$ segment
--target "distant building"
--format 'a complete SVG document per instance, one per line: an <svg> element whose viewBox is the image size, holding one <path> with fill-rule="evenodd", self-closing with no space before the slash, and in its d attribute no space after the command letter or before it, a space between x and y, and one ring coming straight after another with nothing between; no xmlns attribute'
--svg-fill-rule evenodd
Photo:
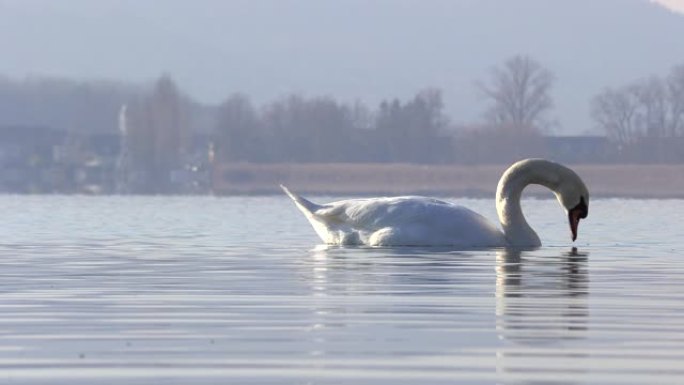
<svg viewBox="0 0 684 385"><path fill-rule="evenodd" d="M5 126L0 128L0 191L16 193L51 192L58 190L64 179L63 173L57 165L66 141L65 133L45 127L25 126Z"/></svg>
<svg viewBox="0 0 684 385"><path fill-rule="evenodd" d="M619 146L618 153L620 161L634 163L650 163L667 164L684 163L684 137L680 136L672 136L668 137L643 137L632 143Z"/></svg>
<svg viewBox="0 0 684 385"><path fill-rule="evenodd" d="M213 144L212 137L208 135L196 134L190 138L188 147L183 157L181 167L171 171L170 178L176 193L185 194L201 194L211 192L211 169L213 161Z"/></svg>
<svg viewBox="0 0 684 385"><path fill-rule="evenodd" d="M548 158L555 161L563 163L605 163L614 161L616 154L616 147L604 136L549 136L544 138Z"/></svg>
<svg viewBox="0 0 684 385"><path fill-rule="evenodd" d="M17 193L90 193L97 194L114 192L114 177L115 165L120 149L119 135L113 134L70 134L66 132L46 127L20 126L0 126L0 192Z"/></svg>
<svg viewBox="0 0 684 385"><path fill-rule="evenodd" d="M91 194L110 194L115 192L116 188L116 164L121 148L119 134L100 133L91 135L79 135L73 140L79 144L71 148L75 156L72 163L67 165L75 170L75 187L77 192Z"/></svg>

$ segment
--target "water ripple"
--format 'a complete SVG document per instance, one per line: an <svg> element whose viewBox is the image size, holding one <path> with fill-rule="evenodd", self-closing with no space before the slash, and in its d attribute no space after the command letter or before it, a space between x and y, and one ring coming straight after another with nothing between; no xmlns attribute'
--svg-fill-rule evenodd
<svg viewBox="0 0 684 385"><path fill-rule="evenodd" d="M498 250L467 251L312 247L317 243L310 228L284 198L170 198L0 197L0 208L8 214L0 254L0 382L19 383L147 384L226 383L264 384L279 383L308 384L522 383L597 384L684 383L684 262L678 213L684 213L684 201L595 201L577 250L567 247L567 232L554 201L526 201L532 223L542 223L547 247L529 253ZM470 200L466 203L491 217L489 201ZM658 233L644 219L645 210L658 220Z"/></svg>

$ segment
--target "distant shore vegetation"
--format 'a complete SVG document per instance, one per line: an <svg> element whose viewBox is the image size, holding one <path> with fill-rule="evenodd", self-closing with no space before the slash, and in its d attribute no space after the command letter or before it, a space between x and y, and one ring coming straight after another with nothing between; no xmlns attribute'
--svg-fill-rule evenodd
<svg viewBox="0 0 684 385"><path fill-rule="evenodd" d="M216 105L201 104L182 90L168 74L147 85L133 85L114 82L86 82L63 79L30 78L14 80L0 76L0 167L5 171L0 180L0 191L19 192L168 193L200 193L210 191L218 175L214 170L232 164L383 164L450 165L506 164L525 157L545 157L568 163L647 163L671 164L684 163L684 65L677 66L665 75L648 77L620 87L607 88L590 101L595 135L568 137L554 136L553 98L554 74L530 56L517 55L494 67L488 77L475 83L483 99L481 120L467 124L454 124L455 119L445 114L441 89L428 86L407 99L389 98L372 107L359 100L348 104L329 96L288 95L262 105L255 105L247 94L229 92L224 101Z"/></svg>

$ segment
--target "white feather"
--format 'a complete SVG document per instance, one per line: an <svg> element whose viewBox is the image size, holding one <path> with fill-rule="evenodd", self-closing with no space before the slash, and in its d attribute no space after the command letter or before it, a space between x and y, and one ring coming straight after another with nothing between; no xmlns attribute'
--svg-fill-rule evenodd
<svg viewBox="0 0 684 385"><path fill-rule="evenodd" d="M345 200L319 205L293 193L285 187L281 186L285 192L305 215L323 242L336 245L404 246L498 247L505 246L539 246L539 239L527 224L519 209L520 193L527 184L534 183L542 184L558 192L561 202L579 202L579 197L585 195L588 203L588 194L583 183L572 171L558 164L541 160L526 160L514 164L503 175L498 189L497 208L503 227L503 232L479 214L467 208L436 199L417 196L408 196Z"/></svg>

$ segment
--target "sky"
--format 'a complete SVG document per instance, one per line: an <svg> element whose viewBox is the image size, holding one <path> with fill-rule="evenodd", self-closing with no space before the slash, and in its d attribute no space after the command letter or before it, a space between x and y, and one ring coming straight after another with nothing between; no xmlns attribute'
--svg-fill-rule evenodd
<svg viewBox="0 0 684 385"><path fill-rule="evenodd" d="M557 76L553 92L558 134L590 133L589 101L601 90L655 74L665 74L675 65L684 63L684 12L684 0L349 0L340 1L302 0L67 0L0 0L0 74L16 78L31 76L53 76L80 79L107 79L147 83L164 73L171 75L182 89L204 103L217 103L232 93L243 92L260 104L291 93L332 96L348 103L358 100L374 106L384 98L409 98L422 89L432 87L443 89L447 112L455 123L468 124L480 120L486 103L475 84L487 80L493 68L515 54L529 54Z"/></svg>
<svg viewBox="0 0 684 385"><path fill-rule="evenodd" d="M665 7L675 12L681 13L684 14L684 0L652 0L652 2Z"/></svg>

